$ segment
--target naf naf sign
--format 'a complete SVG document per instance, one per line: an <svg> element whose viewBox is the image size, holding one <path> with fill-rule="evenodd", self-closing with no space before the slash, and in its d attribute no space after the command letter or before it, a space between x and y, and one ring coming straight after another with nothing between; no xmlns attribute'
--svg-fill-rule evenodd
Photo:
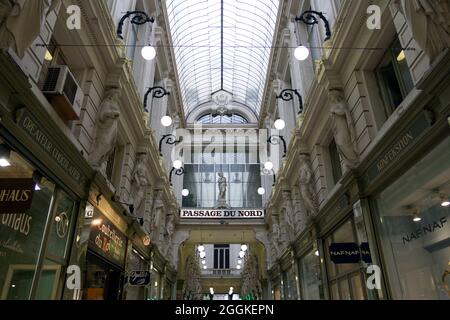
<svg viewBox="0 0 450 320"><path fill-rule="evenodd" d="M346 264L359 263L361 260L366 263L372 263L369 245L368 243L362 243L360 247L357 243L332 243L329 248L330 260L336 264Z"/></svg>
<svg viewBox="0 0 450 320"><path fill-rule="evenodd" d="M264 219L265 215L265 211L261 209L232 209L228 210L216 209L181 209L180 214L180 218L185 219Z"/></svg>

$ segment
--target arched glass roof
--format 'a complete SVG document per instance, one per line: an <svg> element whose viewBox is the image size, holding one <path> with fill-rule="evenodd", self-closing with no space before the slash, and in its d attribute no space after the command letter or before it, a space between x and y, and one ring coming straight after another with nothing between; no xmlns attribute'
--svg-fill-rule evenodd
<svg viewBox="0 0 450 320"><path fill-rule="evenodd" d="M277 17L279 0L167 0L167 8L175 55L186 116L197 107L211 101L212 94L221 90L225 90L233 95L233 100L247 107L258 117L260 111Z"/></svg>

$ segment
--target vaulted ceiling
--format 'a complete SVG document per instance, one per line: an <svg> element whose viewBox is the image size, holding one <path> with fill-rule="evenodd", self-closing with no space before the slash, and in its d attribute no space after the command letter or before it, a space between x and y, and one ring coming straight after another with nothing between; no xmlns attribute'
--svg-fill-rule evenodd
<svg viewBox="0 0 450 320"><path fill-rule="evenodd" d="M167 0L167 9L183 102L186 117L201 106L212 102L213 95L218 92L227 92L234 111L237 107L248 108L257 118L260 112L277 18L279 0Z"/></svg>

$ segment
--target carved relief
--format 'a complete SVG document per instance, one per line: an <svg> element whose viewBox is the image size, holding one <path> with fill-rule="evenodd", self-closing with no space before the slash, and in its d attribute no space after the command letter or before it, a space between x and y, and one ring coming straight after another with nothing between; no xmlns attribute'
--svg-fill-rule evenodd
<svg viewBox="0 0 450 320"><path fill-rule="evenodd" d="M351 114L346 102L342 90L333 89L329 91L330 109L332 124L334 136L338 151L343 160L346 169L352 169L357 167L359 163L359 158L356 143L356 134Z"/></svg>
<svg viewBox="0 0 450 320"><path fill-rule="evenodd" d="M25 0L14 0L10 1L2 0L0 3L0 48L7 48L11 47L17 54L20 58L24 57L25 52L39 35L43 25L49 13L59 6L61 0L35 0L31 1Z"/></svg>
<svg viewBox="0 0 450 320"><path fill-rule="evenodd" d="M104 171L106 167L106 163L116 144L117 139L118 125L120 114L120 109L118 103L119 89L110 89L106 94L104 99L100 106L100 109L96 121L96 137L94 141L89 161L93 168L100 169Z"/></svg>
<svg viewBox="0 0 450 320"><path fill-rule="evenodd" d="M414 38L417 43L426 53L432 61L444 50L450 47L450 1L446 0L395 0L395 3L404 16L412 32Z"/></svg>

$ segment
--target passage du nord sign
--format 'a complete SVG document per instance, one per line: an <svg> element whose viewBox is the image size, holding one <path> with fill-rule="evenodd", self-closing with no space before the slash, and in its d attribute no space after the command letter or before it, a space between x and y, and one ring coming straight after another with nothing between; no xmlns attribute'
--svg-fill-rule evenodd
<svg viewBox="0 0 450 320"><path fill-rule="evenodd" d="M262 209L181 209L180 214L180 218L185 219L263 219L265 216L265 211Z"/></svg>

